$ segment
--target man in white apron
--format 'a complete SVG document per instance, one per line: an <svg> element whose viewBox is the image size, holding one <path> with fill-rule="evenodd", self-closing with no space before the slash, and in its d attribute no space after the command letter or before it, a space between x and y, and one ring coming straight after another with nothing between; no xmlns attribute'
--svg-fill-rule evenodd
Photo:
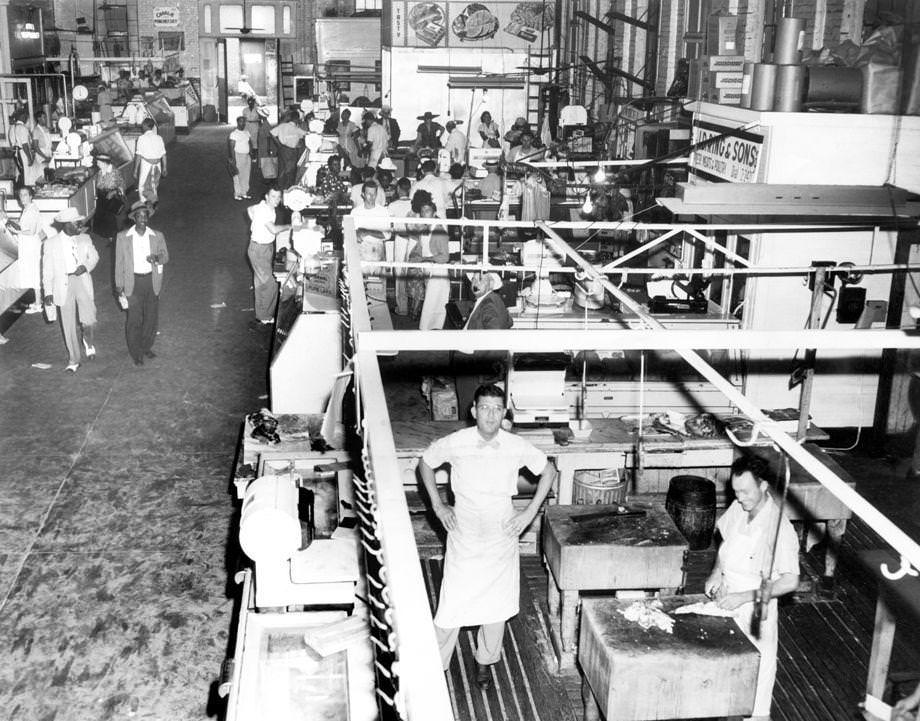
<svg viewBox="0 0 920 721"><path fill-rule="evenodd" d="M763 458L747 455L736 460L731 469L731 484L736 498L716 524L722 539L715 566L705 585L706 593L716 599L721 607L735 611L737 623L761 653L754 707L750 718L769 721L772 696L777 666L778 622L777 598L797 589L799 578L798 540L790 521L784 515L780 518L781 509L768 488L769 466ZM756 593L767 573L770 581L765 588L769 603L760 622L759 638L752 633L751 623ZM771 559L775 537L776 541L775 558ZM780 525L778 537L776 531L778 520Z"/></svg>
<svg viewBox="0 0 920 721"><path fill-rule="evenodd" d="M525 440L500 428L506 411L503 391L494 384L477 388L473 410L476 426L458 431L434 442L425 450L419 462L420 474L436 515L448 533L443 576L437 612L434 621L443 667L448 667L461 627L479 625L476 651L477 681L483 689L492 684L490 666L500 659L505 622L519 612L519 536L535 517L552 484L556 471L543 452ZM535 494L525 510L516 513L510 500L516 492L519 471L524 466L541 476ZM455 506L449 506L442 501L436 486L435 469L450 463L451 487L455 497Z"/></svg>

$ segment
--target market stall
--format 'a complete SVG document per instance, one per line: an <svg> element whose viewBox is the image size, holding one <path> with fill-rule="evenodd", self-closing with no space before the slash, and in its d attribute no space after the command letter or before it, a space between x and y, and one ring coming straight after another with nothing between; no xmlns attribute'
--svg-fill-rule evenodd
<svg viewBox="0 0 920 721"><path fill-rule="evenodd" d="M188 133L191 127L201 120L201 100L194 86L190 82L176 87L162 87L159 91L168 102L173 113L176 132Z"/></svg>
<svg viewBox="0 0 920 721"><path fill-rule="evenodd" d="M157 133L163 138L164 143L168 145L175 140L176 130L175 116L169 102L160 91L148 91L143 94L143 99L133 100L126 106L121 116L116 118L117 125L129 146L134 149L137 139L143 132L141 124L145 118L149 117L153 119L156 124Z"/></svg>

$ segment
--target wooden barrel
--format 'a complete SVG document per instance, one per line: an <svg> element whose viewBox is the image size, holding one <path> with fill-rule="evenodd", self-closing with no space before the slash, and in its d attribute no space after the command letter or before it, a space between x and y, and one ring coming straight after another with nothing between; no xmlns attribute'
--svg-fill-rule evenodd
<svg viewBox="0 0 920 721"><path fill-rule="evenodd" d="M623 503L626 499L627 489L627 482L625 473L617 469L584 469L575 471L573 475L573 504L578 505L607 504Z"/></svg>
<svg viewBox="0 0 920 721"><path fill-rule="evenodd" d="M702 550L710 547L715 525L716 491L714 482L701 477L689 475L679 475L671 479L666 499L666 508L677 526L688 542L690 550Z"/></svg>

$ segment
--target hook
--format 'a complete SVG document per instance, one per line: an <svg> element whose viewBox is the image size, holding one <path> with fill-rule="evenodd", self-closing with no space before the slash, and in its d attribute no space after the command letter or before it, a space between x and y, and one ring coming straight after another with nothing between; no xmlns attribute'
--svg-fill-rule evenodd
<svg viewBox="0 0 920 721"><path fill-rule="evenodd" d="M906 557L902 555L900 560L901 566L896 571L892 571L887 563L880 564L880 572L887 580L899 580L907 576L916 576L920 575L916 569L912 567Z"/></svg>

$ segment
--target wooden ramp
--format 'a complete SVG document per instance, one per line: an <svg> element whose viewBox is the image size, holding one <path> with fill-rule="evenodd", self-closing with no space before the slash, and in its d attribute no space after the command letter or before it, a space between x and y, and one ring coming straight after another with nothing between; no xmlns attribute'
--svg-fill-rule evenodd
<svg viewBox="0 0 920 721"><path fill-rule="evenodd" d="M494 666L492 686L484 692L475 682L475 662L474 657L475 629L463 629L448 675L448 685L457 721L575 721L576 716L561 680L549 673L544 658L548 636L545 615L529 590L526 579L522 575L520 613L510 621L506 628L501 661ZM441 579L441 560L427 558L422 564L431 606L434 611Z"/></svg>

